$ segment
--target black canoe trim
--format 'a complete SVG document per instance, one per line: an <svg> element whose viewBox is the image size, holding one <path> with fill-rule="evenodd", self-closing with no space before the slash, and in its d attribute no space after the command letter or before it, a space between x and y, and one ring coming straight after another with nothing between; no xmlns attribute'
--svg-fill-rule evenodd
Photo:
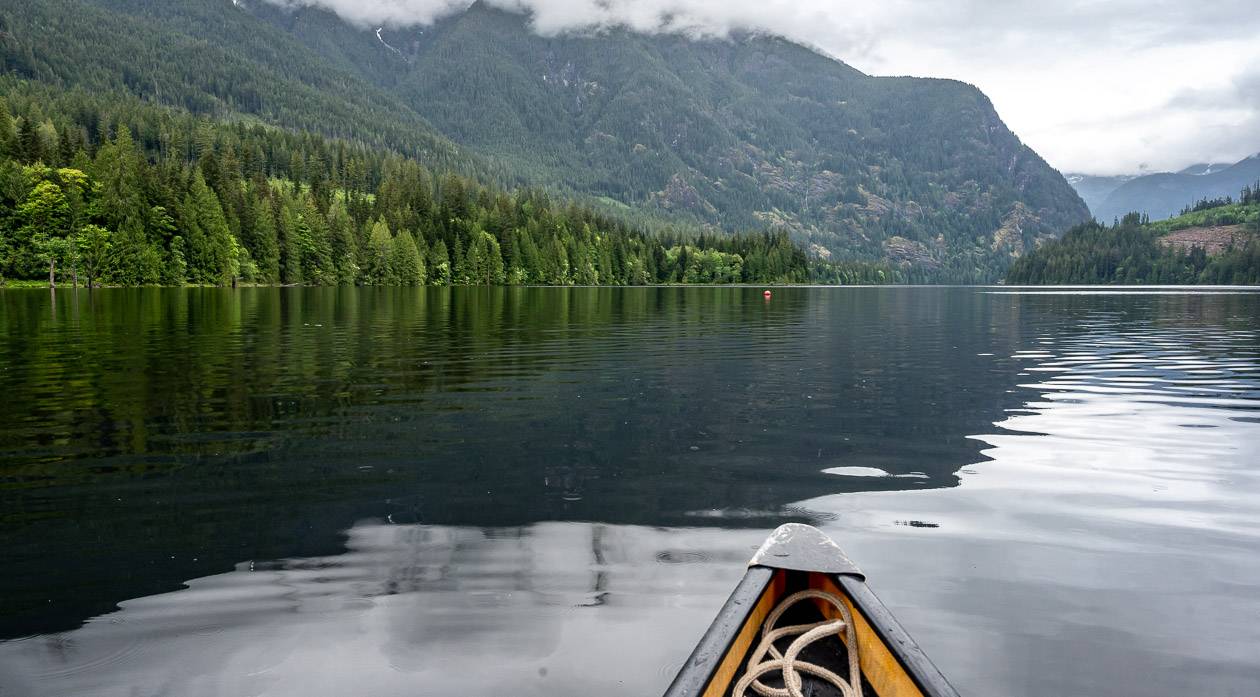
<svg viewBox="0 0 1260 697"><path fill-rule="evenodd" d="M665 693L663 697L695 697L703 694L728 652L729 648L745 625L749 615L765 593L776 573L773 569L766 567L753 567L748 570Z"/></svg>

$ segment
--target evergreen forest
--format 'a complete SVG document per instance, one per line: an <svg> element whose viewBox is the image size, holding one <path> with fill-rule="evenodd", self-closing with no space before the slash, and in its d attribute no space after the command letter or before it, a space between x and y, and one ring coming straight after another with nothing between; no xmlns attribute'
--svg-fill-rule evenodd
<svg viewBox="0 0 1260 697"><path fill-rule="evenodd" d="M1131 213L1109 225L1093 221L1071 228L1060 240L1048 243L1017 261L1007 274L1006 282L1012 284L1193 284L1245 285L1260 284L1260 186L1259 182L1243 189L1237 201L1230 197L1202 200L1184 207L1181 215L1171 219L1153 222L1143 214ZM1174 242L1180 235L1185 241L1181 243ZM1209 245L1217 248L1209 255Z"/></svg>
<svg viewBox="0 0 1260 697"><path fill-rule="evenodd" d="M54 284L179 285L285 284L442 285L540 284L573 285L684 283L798 283L813 280L894 281L892 268L857 264L814 268L803 250L782 233L717 234L666 229L649 232L587 207L561 203L537 189L503 190L454 173L434 174L416 160L365 144L243 122L223 123L119 95L56 90L6 77L0 84L0 270L6 279L43 279Z"/></svg>

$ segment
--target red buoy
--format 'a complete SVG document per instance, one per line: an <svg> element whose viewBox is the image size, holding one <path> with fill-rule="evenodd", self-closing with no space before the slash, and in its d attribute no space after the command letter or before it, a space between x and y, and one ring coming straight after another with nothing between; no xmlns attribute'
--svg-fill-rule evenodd
<svg viewBox="0 0 1260 697"><path fill-rule="evenodd" d="M766 299L767 299L771 298L772 294L770 290L765 290L763 294Z"/></svg>

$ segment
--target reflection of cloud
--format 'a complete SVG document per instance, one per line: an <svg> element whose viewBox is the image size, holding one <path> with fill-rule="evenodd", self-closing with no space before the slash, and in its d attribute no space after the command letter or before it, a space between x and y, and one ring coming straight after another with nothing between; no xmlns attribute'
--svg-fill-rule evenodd
<svg viewBox="0 0 1260 697"><path fill-rule="evenodd" d="M1254 551L1260 542L1260 474L1255 467L1255 443L1260 442L1260 361L1255 331L1231 318L1254 315L1256 294L1223 299L1163 290L1159 295L1112 294L1127 312L1081 312L1079 331L1040 337L1012 356L1023 364L1022 403L989 431L975 436L992 460L964 469L961 487L908 493L868 493L820 498L803 503L812 510L829 511L843 524L830 532L869 575L872 584L964 694L1013 695L1089 694L1101 696L1184 691L1211 694L1248 693L1260 677L1253 650L1260 642L1260 597L1253 592L1260 565ZM1070 295L1022 294L1024 312L1075 306ZM1163 307L1153 323L1139 308Z"/></svg>
<svg viewBox="0 0 1260 697"><path fill-rule="evenodd" d="M648 468L618 470L615 487L600 493L594 475L583 484L589 515L654 524L666 519L731 527L776 516L794 495L865 571L876 591L965 695L1251 694L1260 677L1253 655L1259 642L1260 476L1253 465L1260 426L1260 369L1255 292L1068 290L988 294L974 312L955 292L867 289L832 292L826 305L785 290L775 302L795 302L826 330L807 338L791 323L762 325L763 338L724 346L741 354L700 364L637 356L644 366L668 366L659 387L708 396L704 437L688 431L676 441L677 460L663 469L654 450ZM214 695L659 694L724 599L767 530L558 523L489 527L362 524L346 530L345 552L254 565L192 581L185 590L133 600L75 630L0 644L0 695ZM287 529L355 519L331 506L330 498L367 499L369 490L327 485L319 497L294 487L249 489L278 500L306 500L311 508L213 508L207 499L157 510L146 495L134 525L111 507L77 519L61 536L39 531L39 552L54 560L39 592L54 598L57 571L72 571L81 596L108 562L173 581L153 562L169 551L204 548L211 535L230 559L262 528L286 528L281 554L294 554ZM444 512L472 523L534 490L520 484L493 502L442 488L434 499L455 502ZM769 413L787 414L754 453L736 459L712 446L748 437L719 430L763 421ZM737 368L772 353L788 367L813 366L811 408L802 411L798 377L775 375L772 362L750 381ZM822 486L804 476L831 466L933 474L931 480L819 476ZM548 474L524 457L503 470L452 469L499 482L520 471L528 484ZM540 353L596 363L638 344L609 342L566 355L550 344ZM625 421L629 403L607 398L584 413L594 426ZM109 519L118 539L84 547L81 519ZM849 490L831 483L847 480L894 484L933 483L919 491ZM365 442L418 451L390 429L347 445L361 451ZM147 547L141 539L183 525L190 535ZM512 413L500 407L497 428L519 442ZM219 523L212 533L188 523L191 507ZM722 390L736 376L763 405ZM754 332L723 310L705 304L706 316ZM714 458L684 467L694 441ZM744 463L748 472L727 481L716 475ZM677 516L721 501L738 507ZM131 576L104 596L140 588ZM575 381L589 400L598 381ZM652 510L671 480L670 504ZM330 440L312 439L312 450L330 450ZM696 354L716 354L715 344L699 344ZM665 433L664 419L643 432ZM687 341L681 331L660 347ZM549 364L529 366L530 380ZM467 432L497 433L476 423Z"/></svg>
<svg viewBox="0 0 1260 697"><path fill-rule="evenodd" d="M973 437L991 460L962 469L962 486L914 491L862 491L816 498L797 505L831 515L825 529L866 572L873 587L964 695L1011 695L1248 694L1260 678L1253 653L1260 640L1257 548L1260 475L1254 468L1254 444L1260 437L1260 359L1254 322L1256 294L1206 296L1164 289L1157 294L1082 290L994 295L1020 316L1028 336L1005 359L1019 364L1024 381L1004 418ZM326 695L507 694L522 695L659 695L736 582L765 531L551 523L495 528L363 524L348 530L345 553L240 567L235 572L194 580L186 590L135 600L73 632L0 644L0 689L23 695ZM841 473L872 473L849 465Z"/></svg>
<svg viewBox="0 0 1260 697"><path fill-rule="evenodd" d="M190 581L187 589L123 603L120 610L65 634L0 644L0 692L29 695L116 695L147 694L219 695L616 694L660 693L736 582L763 533L555 523L510 529L491 529L362 524L350 529L345 554L239 567L235 572Z"/></svg>

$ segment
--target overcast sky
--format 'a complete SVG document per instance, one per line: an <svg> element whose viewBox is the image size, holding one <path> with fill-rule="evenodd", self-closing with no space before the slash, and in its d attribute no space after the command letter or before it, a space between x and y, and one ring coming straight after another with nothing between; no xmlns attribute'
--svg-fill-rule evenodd
<svg viewBox="0 0 1260 697"><path fill-rule="evenodd" d="M622 23L644 31L680 30L719 35L733 29L762 29L812 45L866 72L878 75L909 75L954 78L976 84L990 96L1004 120L1026 142L1060 170L1101 174L1173 170L1201 161L1235 161L1260 150L1260 11L1255 0L491 0L494 5L532 11L536 30L551 33ZM468 5L468 0L270 0L282 4L312 4L335 9L346 18L362 24L425 24Z"/></svg>

